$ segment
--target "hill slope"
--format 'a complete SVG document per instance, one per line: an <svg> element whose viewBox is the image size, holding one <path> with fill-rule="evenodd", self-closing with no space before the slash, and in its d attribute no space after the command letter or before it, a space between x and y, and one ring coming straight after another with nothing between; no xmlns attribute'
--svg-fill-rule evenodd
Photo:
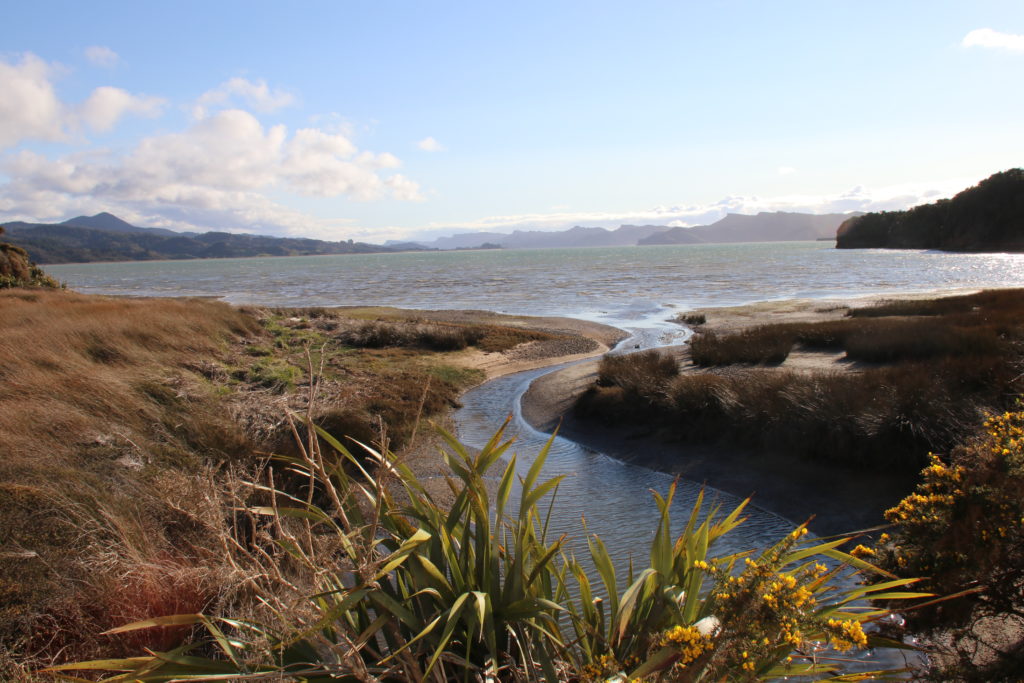
<svg viewBox="0 0 1024 683"><path fill-rule="evenodd" d="M844 222L837 231L837 248L887 248L938 249L950 251L1024 251L1024 169L1016 168L995 174L949 199L915 207L906 211L870 213Z"/></svg>
<svg viewBox="0 0 1024 683"><path fill-rule="evenodd" d="M676 228L641 239L638 243L643 245L738 242L793 241L826 239L834 237L835 231L842 222L849 218L849 214L827 214L821 215L787 212L761 212L755 215L729 214L712 225L687 228Z"/></svg>
<svg viewBox="0 0 1024 683"><path fill-rule="evenodd" d="M7 236L10 242L25 250L35 262L43 264L106 261L155 260L313 255L388 252L410 250L354 242L333 242L301 238L284 238L256 235L209 232L197 235L133 226L110 214L98 214L97 216L75 218L60 224L7 223Z"/></svg>

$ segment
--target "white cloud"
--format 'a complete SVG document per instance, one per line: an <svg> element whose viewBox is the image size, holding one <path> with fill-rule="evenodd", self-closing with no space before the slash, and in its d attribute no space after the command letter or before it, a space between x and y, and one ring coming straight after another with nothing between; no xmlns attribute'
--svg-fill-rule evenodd
<svg viewBox="0 0 1024 683"><path fill-rule="evenodd" d="M51 80L55 67L45 62L33 54L26 53L19 63L12 64L0 61L0 149L13 146L24 140L60 141L66 139L66 118L64 109L55 92Z"/></svg>
<svg viewBox="0 0 1024 683"><path fill-rule="evenodd" d="M58 98L53 83L54 77L62 70L56 65L47 63L33 54L26 53L17 64L0 61L0 150L31 140L50 142L68 141L73 133L79 133L83 126L93 131L104 132L112 129L123 116L130 114L148 117L159 116L165 101L155 97L135 95L116 87L106 86L96 88L85 101L77 105L68 105Z"/></svg>
<svg viewBox="0 0 1024 683"><path fill-rule="evenodd" d="M988 28L974 29L966 34L962 40L962 47L979 47L993 49L1001 49L1016 52L1024 52L1024 35L1004 33Z"/></svg>
<svg viewBox="0 0 1024 683"><path fill-rule="evenodd" d="M407 201L421 199L418 184L401 175L387 173L401 163L392 154L361 151L347 137L317 129L301 129L290 136L285 125L264 127L251 113L230 108L200 120L183 132L146 137L125 156L101 150L74 154L54 160L28 150L4 159L0 169L12 179L0 188L0 211L36 219L48 219L74 211L80 206L145 217L147 225L170 225L195 229L240 230L273 234L316 234L337 239L338 222L320 220L270 200L267 193L283 191L313 197L345 196L358 200L391 199Z"/></svg>
<svg viewBox="0 0 1024 683"><path fill-rule="evenodd" d="M780 166L777 170L779 175L791 175L796 173L796 169L792 167L788 166Z"/></svg>
<svg viewBox="0 0 1024 683"><path fill-rule="evenodd" d="M432 152L437 152L442 151L446 148L434 138L429 136L416 143L417 147L423 151Z"/></svg>
<svg viewBox="0 0 1024 683"><path fill-rule="evenodd" d="M239 101L260 113L268 113L290 105L294 103L294 97L289 93L279 90L271 90L264 80L255 82L239 77L235 77L208 91L199 97L193 110L194 117L199 118L206 117L211 107L227 106L233 102Z"/></svg>
<svg viewBox="0 0 1024 683"><path fill-rule="evenodd" d="M158 117L162 112L165 101L161 98L133 95L121 89L109 86L104 86L94 90L90 96L81 106L79 111L81 120L94 131L103 132L110 130L125 114L133 114L150 118Z"/></svg>
<svg viewBox="0 0 1024 683"><path fill-rule="evenodd" d="M85 55L89 62L96 66L109 68L114 66L120 61L120 57L115 51L108 47L104 46L90 46L85 49Z"/></svg>

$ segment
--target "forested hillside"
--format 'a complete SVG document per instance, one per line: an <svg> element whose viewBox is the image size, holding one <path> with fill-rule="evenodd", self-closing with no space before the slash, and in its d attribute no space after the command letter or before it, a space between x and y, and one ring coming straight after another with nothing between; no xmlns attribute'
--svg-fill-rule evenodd
<svg viewBox="0 0 1024 683"><path fill-rule="evenodd" d="M105 227L101 229L66 223L59 224L10 223L6 225L8 241L26 251L34 262L42 264L104 261L154 260L272 256L287 256L401 251L405 249L348 241L335 242L301 238L283 238L259 235L210 232L199 234L176 233L165 230L128 227L133 229Z"/></svg>
<svg viewBox="0 0 1024 683"><path fill-rule="evenodd" d="M870 213L844 221L837 233L837 248L892 248L937 249L952 251L1024 251L1024 169L1016 168L995 174L953 197L903 211Z"/></svg>

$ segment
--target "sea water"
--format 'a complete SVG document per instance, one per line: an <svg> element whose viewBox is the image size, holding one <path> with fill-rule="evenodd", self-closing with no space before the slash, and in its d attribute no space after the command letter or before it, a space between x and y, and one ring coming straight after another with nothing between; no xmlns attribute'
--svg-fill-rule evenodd
<svg viewBox="0 0 1024 683"><path fill-rule="evenodd" d="M232 303L283 306L383 305L423 309L482 309L515 314L573 316L626 327L662 322L673 313L697 307L732 305L772 299L849 297L999 286L1024 286L1024 254L966 254L904 250L837 250L830 241L773 243L524 250L461 251L50 265L45 270L81 292L146 296L216 296Z"/></svg>

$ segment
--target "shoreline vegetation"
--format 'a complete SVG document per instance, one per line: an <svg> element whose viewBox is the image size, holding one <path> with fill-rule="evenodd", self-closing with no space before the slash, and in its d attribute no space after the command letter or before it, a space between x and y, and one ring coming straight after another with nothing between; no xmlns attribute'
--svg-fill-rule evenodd
<svg viewBox="0 0 1024 683"><path fill-rule="evenodd" d="M888 211L868 213L848 219L841 224L836 233L837 249L880 248L903 249L936 249L948 251L975 252L1024 251L1024 168L1013 168L995 174L949 199L941 199L933 203L923 204L904 211Z"/></svg>
<svg viewBox="0 0 1024 683"><path fill-rule="evenodd" d="M0 294L0 376L8 389L0 399L0 437L9 448L0 479L0 610L0 674L26 677L42 665L136 655L146 648L209 658L208 674L237 659L297 655L276 649L270 631L244 633L220 617L266 620L268 605L303 634L349 633L345 667L379 660L365 635L385 625L343 598L356 580L397 581L375 604L403 623L401 637L380 632L394 658L379 671L427 671L437 665L478 677L493 663L503 680L540 680L552 671L524 674L516 654L472 636L502 617L510 635L549 653L549 665L579 680L602 680L619 672L733 672L756 677L797 673L812 660L786 660L814 639L863 647L866 613L825 607L832 574L806 575L789 561L822 553L876 576L877 593L899 599L911 577L892 578L901 567L892 546L863 550L887 558L884 570L830 546L801 547L799 534L758 556L715 558L707 554L708 537L728 532L736 517L693 527L673 550L666 527L656 539L651 568L629 577L601 576L611 612L583 601L569 620L585 648L569 651L527 632L558 617L544 599L569 603L566 577L587 581L579 568L554 569L560 542L542 538L536 503L554 486L535 479L523 488L539 491L508 529L516 543L492 547L501 575L541 584L521 594L483 584L450 585L493 539L471 530L491 527L471 501L507 499L508 468L496 490L482 476L506 452L499 439L475 455L421 424L426 419L440 420L468 386L502 374L600 354L624 336L621 330L575 320L513 317L478 311L407 311L386 308L260 309L200 300L128 299L14 288ZM532 388L523 405L527 420L548 425L567 405L566 379L555 377L542 398ZM733 310L732 326L745 315L838 319L845 309L775 303ZM386 601L428 588L441 596L412 623ZM366 515L367 507L340 501L363 490L376 514L339 534L338 513ZM709 579L724 586L706 595L690 589L688 602L664 602L665 591ZM441 540L454 529L478 549L472 557L449 557ZM326 626L324 606L307 600L331 582L345 588L329 611L334 625ZM638 356L646 366L633 382L667 373L664 357ZM802 492L817 492L829 481L828 465L813 478L793 477ZM173 614L209 615L164 621L101 636L111 628ZM909 492L911 463L881 472ZM818 365L821 352L796 351L783 364ZM749 599L781 591L751 619ZM400 453L392 465L345 438L350 436L381 454ZM156 659L129 665L172 670L174 661ZM517 598L498 610L492 589ZM408 524L409 504L430 541ZM443 589L431 567L418 558L429 558L452 590ZM365 539L355 555L344 544L349 537ZM596 540L594 563L611 563ZM577 387L585 384L585 364L575 366ZM389 467L397 468L390 488L380 483ZM490 563L479 579L498 580ZM761 482L766 473L752 469L745 477ZM313 639L304 658L327 643ZM126 661L101 668L126 671ZM392 541L375 543L385 528ZM702 312L714 327L716 311Z"/></svg>

